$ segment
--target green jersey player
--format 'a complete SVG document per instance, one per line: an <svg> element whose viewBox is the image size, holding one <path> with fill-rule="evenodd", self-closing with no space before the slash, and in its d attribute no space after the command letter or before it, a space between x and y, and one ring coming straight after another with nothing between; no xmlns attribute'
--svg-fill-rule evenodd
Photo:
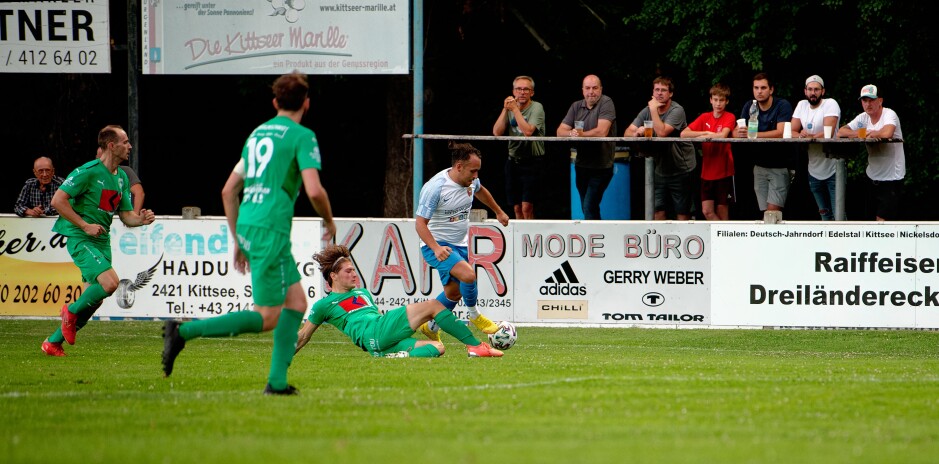
<svg viewBox="0 0 939 464"><path fill-rule="evenodd" d="M306 345L313 333L324 323L331 324L348 336L354 344L374 356L397 357L438 357L444 353L444 346L440 340L418 340L411 337L422 324L434 320L440 328L467 345L467 352L469 357L501 357L503 353L478 340L466 326L451 311L457 302L447 298L443 292L435 299L400 307L381 314L375 304L371 293L366 288L358 288L358 276L346 246L330 245L314 257L322 274L333 291L313 306L309 317L298 334L297 351Z"/></svg>
<svg viewBox="0 0 939 464"><path fill-rule="evenodd" d="M119 167L120 163L127 161L132 147L126 133L120 126L110 125L99 131L98 140L101 156L72 171L54 195L51 204L60 214L52 230L67 237L67 249L75 264L80 269L85 288L80 297L73 304L64 306L61 310L61 327L41 344L42 351L51 356L66 356L62 346L63 340L74 345L77 330L84 326L104 299L112 294L118 287L120 279L111 264L112 258L109 232L115 212L126 226L133 227L154 223L155 217L151 210L141 209L138 213L133 210L127 175Z"/></svg>
<svg viewBox="0 0 939 464"><path fill-rule="evenodd" d="M256 128L245 143L240 160L224 186L222 194L227 221L237 243L234 252L234 268L240 272L250 271L255 305L253 311L236 312L213 318L188 322L167 321L164 326L163 370L166 377L172 373L175 360L187 341L199 337L222 337L273 330L274 345L268 382L264 394L293 395L298 390L287 383L287 370L294 355L298 329L307 304L291 249L290 234L295 202L302 184L307 197L324 221L323 241L328 242L336 233L328 196L319 179L320 154L315 134L299 123L309 107L308 84L305 74L291 73L279 77L273 84L275 117Z"/></svg>

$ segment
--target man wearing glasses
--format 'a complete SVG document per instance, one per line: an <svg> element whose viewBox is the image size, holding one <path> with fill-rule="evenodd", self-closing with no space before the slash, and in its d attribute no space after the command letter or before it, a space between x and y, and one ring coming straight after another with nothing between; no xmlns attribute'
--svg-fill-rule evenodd
<svg viewBox="0 0 939 464"><path fill-rule="evenodd" d="M39 157L34 162L33 172L35 177L26 181L14 206L14 212L21 217L34 217L57 216L59 212L50 204L54 194L64 181L61 177L55 176L52 160L47 157Z"/></svg>
<svg viewBox="0 0 939 464"><path fill-rule="evenodd" d="M539 200L539 191L541 187L544 170L544 157L545 149L543 141L509 140L508 145L508 156L505 166L505 179L507 201L513 207L515 219L534 219L534 203ZM542 105L532 100L534 93L534 80L528 76L519 76L513 80L513 95L505 98L502 111L493 125L493 135L498 136L506 136L525 137L545 135L545 113Z"/></svg>

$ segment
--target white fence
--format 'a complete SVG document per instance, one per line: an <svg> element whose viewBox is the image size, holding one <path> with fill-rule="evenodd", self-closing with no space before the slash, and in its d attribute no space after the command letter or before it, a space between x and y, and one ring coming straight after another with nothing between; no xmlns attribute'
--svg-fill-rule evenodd
<svg viewBox="0 0 939 464"><path fill-rule="evenodd" d="M570 326L760 327L765 326L832 327L939 328L939 223L795 222L772 224L757 222L579 221L514 221L506 228L492 220L471 224L470 256L477 269L480 310L491 318L531 325ZM115 221L111 231L114 268L124 281L114 296L108 299L95 316L106 318L199 318L252 308L250 277L237 274L230 263L233 243L223 217L205 217L192 220L162 216L153 225L130 229ZM56 316L60 307L80 295L81 278L64 247L64 241L51 232L52 220L0 216L0 316ZM435 297L442 289L438 276L422 259L413 219L337 219L337 242L350 246L361 282L371 290L383 310ZM323 283L310 256L321 248L319 219L295 219L293 231L294 254L311 304L323 295Z"/></svg>

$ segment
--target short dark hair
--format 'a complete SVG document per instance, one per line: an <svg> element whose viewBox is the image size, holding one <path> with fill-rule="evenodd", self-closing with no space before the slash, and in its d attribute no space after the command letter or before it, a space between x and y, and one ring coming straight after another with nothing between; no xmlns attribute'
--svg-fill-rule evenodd
<svg viewBox="0 0 939 464"><path fill-rule="evenodd" d="M448 147L451 151L451 162L453 166L458 162L466 161L470 159L472 155L475 155L481 159L481 152L470 144L468 143L458 143L454 141L449 141Z"/></svg>
<svg viewBox="0 0 939 464"><path fill-rule="evenodd" d="M118 125L107 125L99 131L97 139L98 146L102 149L107 149L107 145L110 143L115 143L119 142L118 130L123 131L122 127Z"/></svg>
<svg viewBox="0 0 939 464"><path fill-rule="evenodd" d="M272 89L279 108L288 111L296 111L302 108L304 102L308 96L309 86L306 74L295 71L278 77L273 84Z"/></svg>
<svg viewBox="0 0 939 464"><path fill-rule="evenodd" d="M767 72L760 72L753 77L753 81L760 80L767 80L768 85L770 88L774 88L774 82L769 73Z"/></svg>

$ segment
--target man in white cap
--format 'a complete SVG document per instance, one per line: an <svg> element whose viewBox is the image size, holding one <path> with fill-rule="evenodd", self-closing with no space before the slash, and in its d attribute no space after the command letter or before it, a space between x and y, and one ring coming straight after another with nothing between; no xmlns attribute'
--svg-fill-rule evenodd
<svg viewBox="0 0 939 464"><path fill-rule="evenodd" d="M867 217L875 217L878 222L896 218L899 211L903 180L905 176L905 156L902 143L865 143L868 153L868 165L866 173L871 182L868 192ZM858 127L866 127L866 139L903 139L899 117L894 111L883 106L883 99L879 95L877 86L869 84L862 87L859 98L864 112L839 129L838 137L854 138L858 137Z"/></svg>
<svg viewBox="0 0 939 464"><path fill-rule="evenodd" d="M841 112L839 104L835 100L828 98L823 98L825 94L824 80L819 75L811 75L805 82L804 92L806 99L799 101L793 113L791 124L793 134L797 134L801 138L821 138L825 135L823 131L826 126L838 127ZM817 203L819 214L822 220L834 220L834 207L836 195L836 180L835 171L837 160L826 156L821 144L810 144L808 148L808 175L809 187Z"/></svg>

